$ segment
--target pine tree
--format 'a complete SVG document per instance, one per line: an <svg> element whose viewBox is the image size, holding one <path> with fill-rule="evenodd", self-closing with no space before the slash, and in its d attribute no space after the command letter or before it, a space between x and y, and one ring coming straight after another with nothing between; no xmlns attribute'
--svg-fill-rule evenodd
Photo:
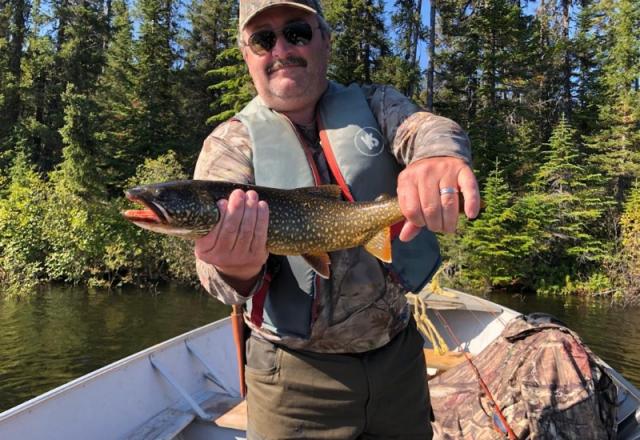
<svg viewBox="0 0 640 440"><path fill-rule="evenodd" d="M383 2L379 0L332 0L324 2L324 9L326 18L332 30L332 55L329 76L340 83L347 84L354 82L363 83L371 83L374 74L380 66L380 59L389 53L388 43L385 36L384 20L382 16L383 10Z"/></svg>

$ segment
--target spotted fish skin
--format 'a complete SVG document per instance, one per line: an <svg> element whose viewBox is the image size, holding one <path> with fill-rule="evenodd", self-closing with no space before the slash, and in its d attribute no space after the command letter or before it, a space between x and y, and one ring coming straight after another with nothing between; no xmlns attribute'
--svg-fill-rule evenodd
<svg viewBox="0 0 640 440"><path fill-rule="evenodd" d="M139 211L124 211L123 216L140 226L159 232L193 239L205 235L213 228L219 219L216 202L221 199L227 199L234 189L257 191L260 200L266 201L269 207L269 221L267 239L267 248L272 254L289 255L319 254L364 245L380 232L403 219L396 197L383 196L373 202L347 202L340 198L340 187L333 185L286 190L243 184L205 180L182 180L142 186L131 189L126 192L128 198L144 205L156 215L147 225L137 222L134 213Z"/></svg>

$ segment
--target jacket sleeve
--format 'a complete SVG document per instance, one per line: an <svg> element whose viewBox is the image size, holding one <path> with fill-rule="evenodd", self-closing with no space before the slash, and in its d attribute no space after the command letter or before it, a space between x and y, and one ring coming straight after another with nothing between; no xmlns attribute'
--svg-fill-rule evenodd
<svg viewBox="0 0 640 440"><path fill-rule="evenodd" d="M196 164L194 175L194 179L228 181L238 183L253 184L254 180L252 160L252 151L248 132L241 122L234 120L230 120L218 126L205 140ZM214 266L196 258L196 269L201 283L208 293L215 297L225 304L240 304L245 302L262 287L263 277L260 278L248 296L241 295L227 283Z"/></svg>
<svg viewBox="0 0 640 440"><path fill-rule="evenodd" d="M459 125L450 119L427 112L423 110L408 98L392 87L383 85L370 85L361 87L371 108L387 141L392 153L399 163L406 165L419 159L437 156L449 156L458 157L471 165L471 152L469 138Z"/></svg>

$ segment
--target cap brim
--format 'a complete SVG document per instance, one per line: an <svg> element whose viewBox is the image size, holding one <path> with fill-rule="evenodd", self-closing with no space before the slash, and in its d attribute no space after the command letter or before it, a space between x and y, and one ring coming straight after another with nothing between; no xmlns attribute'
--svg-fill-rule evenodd
<svg viewBox="0 0 640 440"><path fill-rule="evenodd" d="M307 11L313 13L318 13L315 9L309 6L294 2L282 1L282 2L271 4L256 11L255 11L245 19L244 23L240 24L240 30L243 30L246 25L254 18L261 13L268 9L283 6L288 6Z"/></svg>

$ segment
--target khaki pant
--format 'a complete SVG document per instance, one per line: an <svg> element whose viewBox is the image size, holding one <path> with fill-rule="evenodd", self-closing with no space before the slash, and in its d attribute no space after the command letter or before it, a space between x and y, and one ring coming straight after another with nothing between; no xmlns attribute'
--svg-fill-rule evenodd
<svg viewBox="0 0 640 440"><path fill-rule="evenodd" d="M424 358L422 348L423 340L412 321L409 326L384 347L363 354L325 354L290 350L254 337L247 340L247 362L246 373L248 413L248 440L323 439L416 439L431 439L430 410Z"/></svg>

